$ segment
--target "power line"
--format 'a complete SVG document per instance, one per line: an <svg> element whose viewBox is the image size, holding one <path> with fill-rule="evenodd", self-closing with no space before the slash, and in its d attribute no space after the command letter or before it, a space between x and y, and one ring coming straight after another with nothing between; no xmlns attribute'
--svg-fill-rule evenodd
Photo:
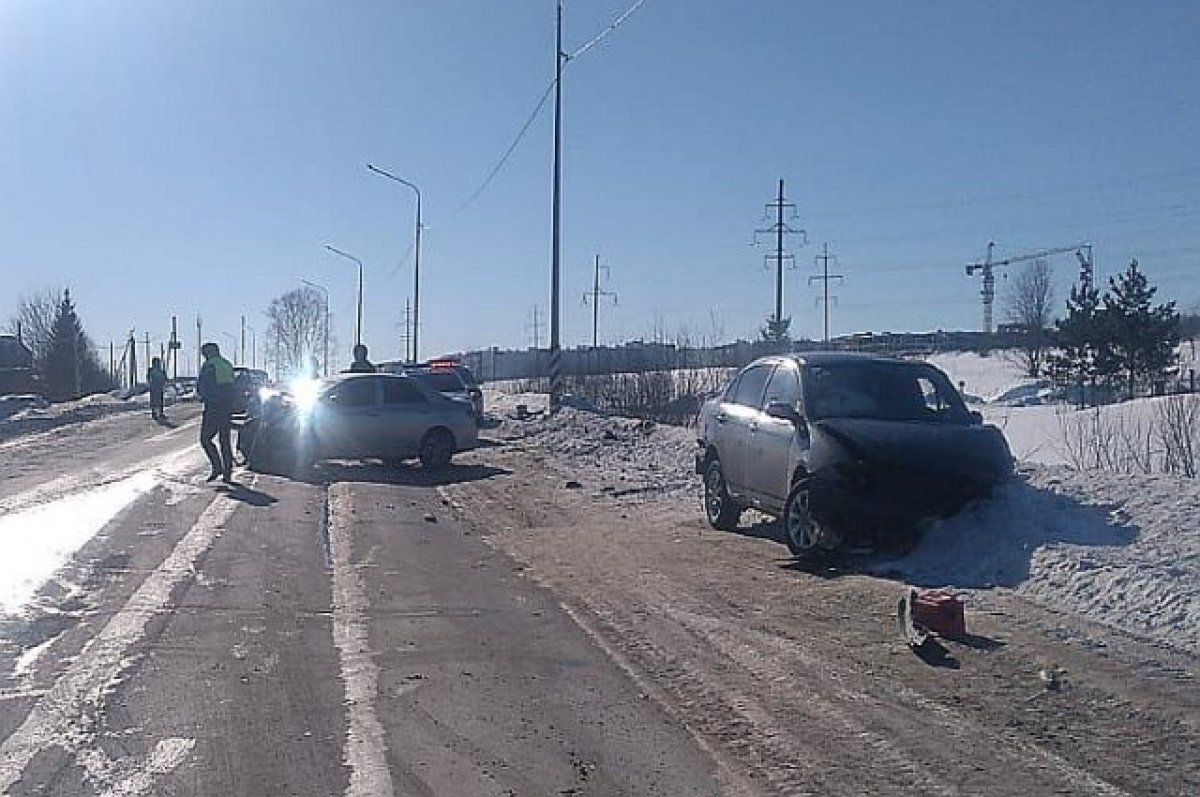
<svg viewBox="0 0 1200 797"><path fill-rule="evenodd" d="M460 213L470 206L483 193L507 162L527 133L549 98L556 84L556 79L552 79L541 96L533 110L510 145L479 186L461 206L457 209L456 213Z"/></svg>
<svg viewBox="0 0 1200 797"><path fill-rule="evenodd" d="M621 25L641 7L647 0L637 0L632 7L627 10L605 29L601 31L598 35L571 54L566 57L568 61L577 58L601 42Z"/></svg>
<svg viewBox="0 0 1200 797"><path fill-rule="evenodd" d="M456 214L465 210L475 202L497 176L521 142L547 102L557 82L556 78L551 80L512 142L475 191L456 209ZM571 54L560 53L564 64L577 58L600 43L619 27L643 5L647 0L637 0L637 2L591 40Z"/></svg>

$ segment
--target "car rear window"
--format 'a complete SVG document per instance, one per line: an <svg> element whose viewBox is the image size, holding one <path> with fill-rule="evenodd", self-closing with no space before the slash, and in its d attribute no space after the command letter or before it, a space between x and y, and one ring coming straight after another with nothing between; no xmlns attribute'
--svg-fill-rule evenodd
<svg viewBox="0 0 1200 797"><path fill-rule="evenodd" d="M432 371L414 375L432 389L439 392L461 392L466 389L461 378L452 371Z"/></svg>

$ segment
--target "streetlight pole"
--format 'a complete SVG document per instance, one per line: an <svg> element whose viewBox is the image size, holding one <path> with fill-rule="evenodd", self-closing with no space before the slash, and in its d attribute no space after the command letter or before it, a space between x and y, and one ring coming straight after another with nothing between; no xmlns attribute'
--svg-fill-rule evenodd
<svg viewBox="0 0 1200 797"><path fill-rule="evenodd" d="M363 309L363 265L361 260L353 255L347 253L329 245L324 247L333 253L355 262L358 266L358 299L355 342L356 347L361 344L361 336Z"/></svg>
<svg viewBox="0 0 1200 797"><path fill-rule="evenodd" d="M322 285L315 283L305 279L301 279L302 283L307 286L321 291L324 298L324 323L323 346L323 375L328 377L328 353L330 326L329 294L327 288Z"/></svg>
<svg viewBox="0 0 1200 797"><path fill-rule="evenodd" d="M413 190L416 195L416 220L415 224L413 310L412 339L412 362L420 361L418 350L419 332L420 259L421 247L422 214L422 202L420 189L413 183L371 164L367 164L368 170L401 184Z"/></svg>

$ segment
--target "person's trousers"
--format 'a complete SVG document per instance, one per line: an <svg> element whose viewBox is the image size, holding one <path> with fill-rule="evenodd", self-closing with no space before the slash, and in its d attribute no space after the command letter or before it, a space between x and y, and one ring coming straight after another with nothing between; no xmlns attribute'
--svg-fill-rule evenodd
<svg viewBox="0 0 1200 797"><path fill-rule="evenodd" d="M200 432L200 443L212 466L213 472L230 476L234 462L231 440L232 422L231 411L214 408L206 408L203 414ZM220 449L219 453L213 441L214 437L219 437Z"/></svg>
<svg viewBox="0 0 1200 797"><path fill-rule="evenodd" d="M156 419L164 416L164 395L163 391L150 390L150 402L152 417Z"/></svg>

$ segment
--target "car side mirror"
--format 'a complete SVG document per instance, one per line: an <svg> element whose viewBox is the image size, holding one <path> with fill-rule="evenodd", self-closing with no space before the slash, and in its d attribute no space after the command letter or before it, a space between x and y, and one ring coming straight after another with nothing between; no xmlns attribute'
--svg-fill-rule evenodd
<svg viewBox="0 0 1200 797"><path fill-rule="evenodd" d="M970 411L970 420L972 425L983 425L984 421L982 413L976 410Z"/></svg>
<svg viewBox="0 0 1200 797"><path fill-rule="evenodd" d="M804 417L793 405L783 402L773 402L767 406L766 411L768 416L788 421L797 426L801 426L804 421Z"/></svg>

